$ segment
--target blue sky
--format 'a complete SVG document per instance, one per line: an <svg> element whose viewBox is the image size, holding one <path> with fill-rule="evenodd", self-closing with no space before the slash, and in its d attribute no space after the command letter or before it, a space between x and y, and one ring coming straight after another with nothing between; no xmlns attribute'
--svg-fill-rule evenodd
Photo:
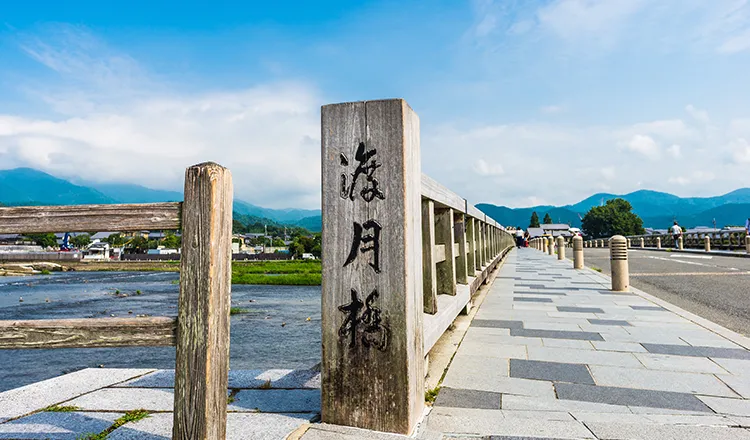
<svg viewBox="0 0 750 440"><path fill-rule="evenodd" d="M0 168L31 166L62 177L106 181L135 181L164 190L179 188L185 166L212 159L233 169L237 197L266 207L319 207L320 163L319 107L328 103L394 97L404 97L421 117L423 170L470 201L519 206L574 203L598 191L624 193L645 188L693 196L715 195L750 185L750 90L746 78L750 62L750 3L746 0L547 0L505 1L263 2L214 3L133 1L115 6L89 1L5 5L0 12Z"/></svg>

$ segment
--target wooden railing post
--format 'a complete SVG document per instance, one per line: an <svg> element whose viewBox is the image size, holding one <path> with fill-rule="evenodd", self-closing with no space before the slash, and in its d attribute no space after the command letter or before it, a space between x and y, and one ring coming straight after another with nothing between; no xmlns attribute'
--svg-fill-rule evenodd
<svg viewBox="0 0 750 440"><path fill-rule="evenodd" d="M455 227L455 236L458 246L458 254L455 261L456 271L456 282L460 284L468 284L468 280L469 272L468 274L467 254L466 231L466 216L462 213L454 214Z"/></svg>
<svg viewBox="0 0 750 440"><path fill-rule="evenodd" d="M182 230L182 247L176 354L173 438L180 440L206 439L219 440L226 437L227 391L229 358L231 267L232 210L233 191L231 174L228 170L214 163L204 163L187 169L185 179Z"/></svg>
<svg viewBox="0 0 750 440"><path fill-rule="evenodd" d="M480 270L482 267L477 265L476 250L476 219L467 217L467 222L466 224L467 228L468 254L468 259L467 264L469 273L473 276L476 270Z"/></svg>
<svg viewBox="0 0 750 440"><path fill-rule="evenodd" d="M437 284L438 294L456 295L456 257L454 244L455 240L454 227L454 210L450 208L446 209L441 209L436 212L436 226L435 230L436 238L436 244L444 246L445 259L437 264Z"/></svg>
<svg viewBox="0 0 750 440"><path fill-rule="evenodd" d="M336 104L322 107L322 215L323 219L322 336L322 418L323 422L405 434L410 433L424 411L424 383L422 266L421 179L418 117L403 99L389 100Z"/></svg>
<svg viewBox="0 0 750 440"><path fill-rule="evenodd" d="M422 199L422 215L421 219L422 227L422 246L423 268L423 292L424 312L430 314L435 314L437 311L437 272L435 256L435 213L434 202L431 200Z"/></svg>

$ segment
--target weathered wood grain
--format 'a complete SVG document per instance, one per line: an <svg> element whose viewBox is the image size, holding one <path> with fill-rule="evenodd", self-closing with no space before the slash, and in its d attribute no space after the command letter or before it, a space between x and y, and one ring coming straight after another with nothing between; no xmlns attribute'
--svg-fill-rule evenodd
<svg viewBox="0 0 750 440"><path fill-rule="evenodd" d="M465 214L459 213L454 216L454 233L456 242L456 259L455 263L456 277L456 282L459 284L468 284L468 279L469 275L468 268L466 237L466 223Z"/></svg>
<svg viewBox="0 0 750 440"><path fill-rule="evenodd" d="M456 289L455 249L453 245L455 241L454 232L454 210L450 208L445 209L436 209L435 216L436 220L435 233L435 239L437 244L441 244L445 246L445 260L437 264L437 288L438 294L456 295Z"/></svg>
<svg viewBox="0 0 750 440"><path fill-rule="evenodd" d="M326 105L322 109L322 207L323 211L322 344L322 421L388 432L410 433L423 413L424 387L423 320L421 213L421 182L418 117L405 102L399 99ZM342 197L342 175L345 187L349 187L360 163L355 157L361 143L367 151L375 151L369 162L376 161L380 166L372 171L383 197L375 197L368 202L361 194L361 189L372 186L365 176L360 174L352 197ZM379 252L379 272L372 267L374 251L363 251L355 238L355 223L361 225L371 220L380 225ZM369 296L369 311L379 313L380 322L366 334L362 314ZM353 261L347 264L353 247L355 251Z"/></svg>
<svg viewBox="0 0 750 440"><path fill-rule="evenodd" d="M432 200L422 199L422 214L421 218L422 226L422 247L423 269L423 282L424 312L430 314L436 313L437 309L437 282L435 248L435 226L434 203Z"/></svg>
<svg viewBox="0 0 750 440"><path fill-rule="evenodd" d="M228 170L214 163L206 163L187 168L185 175L185 189L180 286L176 351L173 439L182 440L202 439L211 440L224 440L226 435L227 389L228 382L230 323L232 210L233 190L231 174Z"/></svg>
<svg viewBox="0 0 750 440"><path fill-rule="evenodd" d="M475 218L467 217L467 235L468 250L467 263L468 271L471 275L477 270L481 270L481 266L477 266L476 249L476 227L475 225L479 222Z"/></svg>
<svg viewBox="0 0 750 440"><path fill-rule="evenodd" d="M478 220L484 221L485 217L485 216L484 212L480 210L473 205L469 203L467 203L467 207L466 212L467 215Z"/></svg>
<svg viewBox="0 0 750 440"><path fill-rule="evenodd" d="M181 209L182 203L153 203L149 204L132 204L57 206L0 207L0 233L15 233L74 232L107 231L174 230L180 228Z"/></svg>
<svg viewBox="0 0 750 440"><path fill-rule="evenodd" d="M77 348L144 346L174 346L176 322L175 318L161 317L151 317L149 318L113 318L91 319L64 319L9 321L0 321L0 349Z"/></svg>
<svg viewBox="0 0 750 440"><path fill-rule="evenodd" d="M441 208L451 208L458 212L464 212L466 208L466 200L428 176L422 173L421 180L421 192L423 197L433 200Z"/></svg>
<svg viewBox="0 0 750 440"><path fill-rule="evenodd" d="M439 263L444 261L446 260L446 256L445 245L443 244L437 244L433 247L435 258L435 263Z"/></svg>

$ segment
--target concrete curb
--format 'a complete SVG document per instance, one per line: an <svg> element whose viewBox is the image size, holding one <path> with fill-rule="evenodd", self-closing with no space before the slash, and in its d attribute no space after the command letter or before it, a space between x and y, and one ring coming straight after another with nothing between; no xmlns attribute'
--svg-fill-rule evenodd
<svg viewBox="0 0 750 440"><path fill-rule="evenodd" d="M633 247L628 250L637 251L649 251L658 252L677 253L692 254L705 255L722 256L740 258L750 258L750 254L741 252L736 252L728 253L730 252L712 251L707 252L699 249L684 249L682 250L670 248L663 248L661 249L645 247L647 248Z"/></svg>
<svg viewBox="0 0 750 440"><path fill-rule="evenodd" d="M685 310L666 301L656 297L632 286L629 286L629 290L633 293L669 311L717 334L746 349L750 350L750 338L726 328L706 319ZM601 278L604 283L611 283L611 277L602 273L597 272L590 268L586 267L590 274L596 277Z"/></svg>

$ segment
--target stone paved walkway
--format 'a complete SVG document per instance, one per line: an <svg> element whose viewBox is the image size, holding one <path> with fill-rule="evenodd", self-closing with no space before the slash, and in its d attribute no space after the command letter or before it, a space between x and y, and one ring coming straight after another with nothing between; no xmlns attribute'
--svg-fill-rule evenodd
<svg viewBox="0 0 750 440"><path fill-rule="evenodd" d="M570 260L562 261L529 248L513 251L477 314L447 372L437 400L423 428L422 437L434 439L488 437L495 439L715 439L719 440L750 439L750 340L632 288L632 293L611 293L609 279L589 269L575 271Z"/></svg>

